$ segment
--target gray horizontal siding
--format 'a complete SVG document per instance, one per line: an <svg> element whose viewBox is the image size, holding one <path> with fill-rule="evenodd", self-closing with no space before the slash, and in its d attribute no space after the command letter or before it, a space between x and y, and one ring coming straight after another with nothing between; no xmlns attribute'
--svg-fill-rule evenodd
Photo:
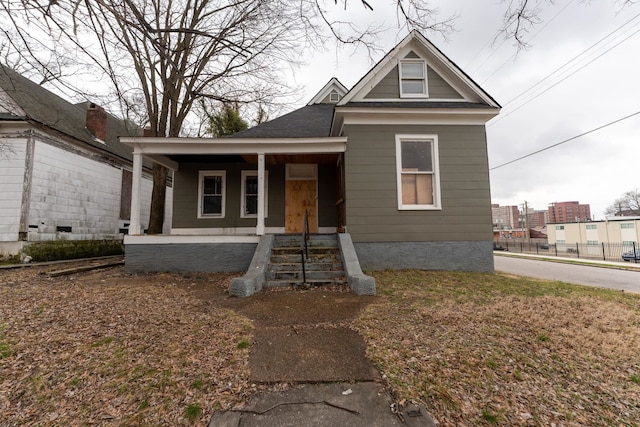
<svg viewBox="0 0 640 427"><path fill-rule="evenodd" d="M429 97L435 99L462 99L463 97L454 89L438 74L430 67L426 67L428 68L427 75L428 83Z"/></svg>
<svg viewBox="0 0 640 427"><path fill-rule="evenodd" d="M398 67L396 65L365 97L365 99L400 99ZM427 66L427 75L428 93L430 99L462 99L463 97L454 89L438 74L431 67Z"/></svg>
<svg viewBox="0 0 640 427"><path fill-rule="evenodd" d="M256 227L256 218L240 218L241 196L241 170L257 170L257 166L249 164L204 164L181 164L179 170L174 174L173 223L173 228L211 228L234 227ZM225 218L198 218L198 182L200 170L226 170L226 185ZM267 166L268 176L268 216L265 221L266 227L273 227L284 226L284 165Z"/></svg>
<svg viewBox="0 0 640 427"><path fill-rule="evenodd" d="M245 170L257 170L257 166L249 164L181 164L179 171L174 174L174 186L173 228L212 228L235 227L256 227L256 218L241 218L241 172ZM226 187L225 218L198 218L198 179L200 170L225 170L227 182ZM318 168L318 226L323 227L337 227L337 222L336 194L337 178L336 166L320 164ZM268 165L266 169L268 173L268 216L265 221L266 227L284 227L285 209L285 165Z"/></svg>
<svg viewBox="0 0 640 427"><path fill-rule="evenodd" d="M348 138L348 149L345 155L346 174L345 178L346 196L347 226L354 242L434 241L490 241L492 237L489 176L484 126L399 126L392 128L381 125L376 126L346 125L344 131ZM440 164L441 210L425 211L397 210L397 186L395 148L395 134L425 134L438 136Z"/></svg>
<svg viewBox="0 0 640 427"><path fill-rule="evenodd" d="M396 65L376 86L372 88L370 92L365 97L365 99L400 99L399 82L398 68Z"/></svg>

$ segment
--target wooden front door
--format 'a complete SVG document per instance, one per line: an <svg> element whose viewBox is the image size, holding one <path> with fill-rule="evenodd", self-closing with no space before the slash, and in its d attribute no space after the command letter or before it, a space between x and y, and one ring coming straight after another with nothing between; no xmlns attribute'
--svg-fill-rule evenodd
<svg viewBox="0 0 640 427"><path fill-rule="evenodd" d="M304 219L305 211L308 212L309 230L312 234L317 232L317 217L316 210L317 182L315 165L308 165L287 165L287 176L285 188L285 233L302 233L304 224Z"/></svg>

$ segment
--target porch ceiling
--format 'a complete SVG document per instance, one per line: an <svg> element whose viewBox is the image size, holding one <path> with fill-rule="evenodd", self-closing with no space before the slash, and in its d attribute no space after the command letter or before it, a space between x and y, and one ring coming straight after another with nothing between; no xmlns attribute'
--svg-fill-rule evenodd
<svg viewBox="0 0 640 427"><path fill-rule="evenodd" d="M184 163L239 164L243 163L250 164L258 164L258 155L169 155L168 158L178 163L186 164ZM338 153L325 154L305 154L291 155L281 154L283 155L273 154L265 155L265 162L270 165L299 163L310 164L335 164L339 157Z"/></svg>
<svg viewBox="0 0 640 427"><path fill-rule="evenodd" d="M265 158L266 163L271 165L280 164L302 163L307 164L335 164L339 157L339 154L335 153L336 154L309 154L287 155L280 155L274 154L266 155ZM257 164L257 156L250 156L243 156L248 163Z"/></svg>

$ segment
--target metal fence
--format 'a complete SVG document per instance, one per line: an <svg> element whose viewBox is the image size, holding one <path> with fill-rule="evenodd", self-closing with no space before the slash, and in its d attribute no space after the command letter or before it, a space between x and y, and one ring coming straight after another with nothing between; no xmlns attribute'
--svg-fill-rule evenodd
<svg viewBox="0 0 640 427"><path fill-rule="evenodd" d="M510 252L535 254L575 258L623 262L623 254L633 262L640 263L640 246L634 242L628 244L616 243L600 243L596 245L583 243L567 244L549 244L538 241L506 240L495 240L496 243Z"/></svg>

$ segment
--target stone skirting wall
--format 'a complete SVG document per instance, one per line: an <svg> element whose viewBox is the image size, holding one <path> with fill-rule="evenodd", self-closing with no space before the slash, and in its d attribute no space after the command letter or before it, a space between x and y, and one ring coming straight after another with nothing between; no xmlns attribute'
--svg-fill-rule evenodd
<svg viewBox="0 0 640 427"><path fill-rule="evenodd" d="M353 243L362 269L367 270L402 269L443 270L485 272L494 273L493 252L493 246L491 241L483 242L478 241L460 242L397 242Z"/></svg>
<svg viewBox="0 0 640 427"><path fill-rule="evenodd" d="M252 260L257 244L253 243L177 243L173 244L125 244L125 268L127 272L241 272L247 270Z"/></svg>

